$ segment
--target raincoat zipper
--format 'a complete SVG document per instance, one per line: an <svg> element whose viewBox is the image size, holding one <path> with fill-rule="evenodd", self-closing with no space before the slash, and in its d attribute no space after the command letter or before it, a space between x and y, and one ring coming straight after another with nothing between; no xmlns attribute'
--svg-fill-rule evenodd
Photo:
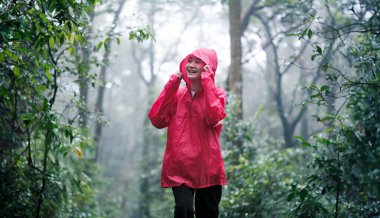
<svg viewBox="0 0 380 218"><path fill-rule="evenodd" d="M189 90L190 98L190 118L192 118L192 109L193 99L197 93L196 91L193 96L191 90Z"/></svg>

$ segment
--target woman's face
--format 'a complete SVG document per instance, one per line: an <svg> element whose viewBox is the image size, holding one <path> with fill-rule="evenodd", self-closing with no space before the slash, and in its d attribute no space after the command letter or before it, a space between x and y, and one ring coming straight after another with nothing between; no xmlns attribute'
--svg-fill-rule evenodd
<svg viewBox="0 0 380 218"><path fill-rule="evenodd" d="M200 79L201 77L201 73L203 72L203 68L205 65L205 63L200 59L196 57L190 57L186 65L186 69L187 77L190 79Z"/></svg>

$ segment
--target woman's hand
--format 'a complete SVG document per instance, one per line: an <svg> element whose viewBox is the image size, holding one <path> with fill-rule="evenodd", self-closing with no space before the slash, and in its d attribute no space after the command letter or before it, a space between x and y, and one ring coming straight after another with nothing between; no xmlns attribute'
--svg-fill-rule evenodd
<svg viewBox="0 0 380 218"><path fill-rule="evenodd" d="M183 77L183 74L179 71L176 71L174 74L179 77L180 81Z"/></svg>
<svg viewBox="0 0 380 218"><path fill-rule="evenodd" d="M209 65L205 65L203 68L203 72L211 70L210 66Z"/></svg>
<svg viewBox="0 0 380 218"><path fill-rule="evenodd" d="M202 78L206 78L211 77L213 80L214 76L214 72L212 71L210 66L208 65L206 65L203 67Z"/></svg>

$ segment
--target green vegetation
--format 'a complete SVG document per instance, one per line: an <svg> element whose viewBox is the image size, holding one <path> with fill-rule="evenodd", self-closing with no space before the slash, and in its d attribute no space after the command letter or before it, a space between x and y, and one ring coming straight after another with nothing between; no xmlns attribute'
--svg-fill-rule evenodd
<svg viewBox="0 0 380 218"><path fill-rule="evenodd" d="M297 133L297 116L287 117L284 108L290 100L286 92L270 83L272 96L283 105L276 103L277 109L270 108L270 119L262 120L269 105L260 106L255 115L247 119L241 120L241 102L237 102L230 92L227 104L228 116L223 123L222 142L228 180L228 184L223 190L223 196L220 208L222 217L380 217L380 1L325 1L326 13L324 20L316 16L316 6L309 1L258 1L263 4L256 7L251 20L263 24L265 31L253 28L249 16L245 16L244 31L261 31L264 37L268 37L266 45L279 50L285 40L292 49L293 44L311 45L313 49L306 58L316 65L311 85L300 81L307 99L298 109L308 107L308 113L302 109L302 116L310 115L313 119L309 125L322 126L313 136L292 136ZM142 139L136 153L128 156L143 156L133 158L137 173L125 179L126 183L119 186L134 185L134 189L120 189L112 178L107 176L97 159L97 147L101 139L95 143L91 135L91 124L87 123L88 106L81 93L88 86L97 84L99 77L90 70L97 65L107 66L93 57L104 48L109 56L111 49L112 34L108 34L103 42L91 42L88 35L92 13L98 1L56 0L4 0L0 5L0 217L123 217L127 207L129 217L172 217L173 200L170 189L163 190L159 186L161 156L165 142L165 135L155 129L145 120L141 125ZM153 38L152 29L132 29L128 38L140 43ZM272 122L290 128L289 134L270 133ZM279 57L276 71L278 81L284 80L284 75L291 67L282 68ZM271 38L272 30L281 24L288 30ZM294 23L301 15L308 18L299 25ZM147 99L152 97L154 82L145 82L151 86ZM273 17L286 9L285 16L277 20ZM153 57L153 43L150 51L143 53ZM118 190L127 191L134 196L126 196ZM246 6L248 1L242 1L242 5ZM270 11L277 11L272 17ZM143 70L139 64L138 71Z"/></svg>
<svg viewBox="0 0 380 218"><path fill-rule="evenodd" d="M380 217L380 187L378 183L380 176L380 91L380 69L379 2L375 3L363 1L362 6L366 11L356 12L349 4L343 5L342 10L352 10L352 17L345 17L341 24L325 29L318 28L312 29L312 23L305 24L298 35L301 40L308 40L312 38L327 39L332 36L337 38L349 35L344 42L347 60L350 64L349 71L341 70L332 59L320 66L323 70L328 84L320 86L314 84L306 88L310 92L308 104L317 104L318 112L313 115L315 121L324 124L323 132L308 139L296 136L300 146L284 150L279 148L279 142L271 141L267 136L262 134L262 129L254 122L227 120L224 135L225 150L227 151L226 159L230 182L228 186L222 203L223 217ZM313 61L324 56L323 44L319 43L315 45L315 53L310 57ZM337 110L331 110L331 98L341 102ZM240 143L229 143L240 140L244 142L242 147L235 147ZM228 138L233 134L236 138Z"/></svg>
<svg viewBox="0 0 380 218"><path fill-rule="evenodd" d="M93 80L94 76L88 74L76 67L75 55L78 47L87 43L84 29L89 25L87 15L93 8L96 1L39 1L3 1L0 6L0 109L1 113L0 124L1 128L0 133L1 140L0 151L1 168L0 175L0 217L103 217L110 203L104 202L100 203L99 198L103 186L109 181L99 176L99 168L96 163L91 160L91 141L87 134L88 128L79 128L76 124L78 116L71 116L70 111L80 106L81 102L75 98L75 91L64 85L65 80L71 81L80 78L88 78Z"/></svg>

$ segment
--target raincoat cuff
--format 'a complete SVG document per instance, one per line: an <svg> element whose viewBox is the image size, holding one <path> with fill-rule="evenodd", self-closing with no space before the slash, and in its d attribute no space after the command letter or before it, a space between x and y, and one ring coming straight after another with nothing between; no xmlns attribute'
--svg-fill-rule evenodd
<svg viewBox="0 0 380 218"><path fill-rule="evenodd" d="M179 86L181 82L181 80L177 75L173 74L172 74L169 79L169 80L165 86L165 90L171 90L178 89Z"/></svg>
<svg viewBox="0 0 380 218"><path fill-rule="evenodd" d="M210 79L214 80L214 76L215 76L214 72L212 70L208 70L204 72L201 77L203 79L212 78Z"/></svg>

